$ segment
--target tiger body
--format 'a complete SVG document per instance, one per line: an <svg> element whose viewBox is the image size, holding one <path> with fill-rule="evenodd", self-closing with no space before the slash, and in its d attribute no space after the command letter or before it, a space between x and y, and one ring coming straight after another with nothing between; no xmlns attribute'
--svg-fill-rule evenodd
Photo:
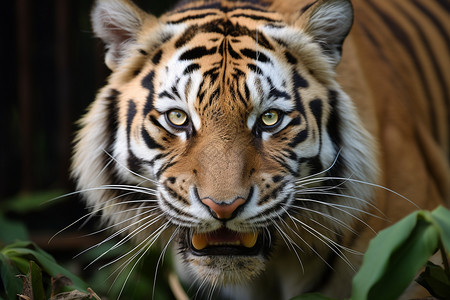
<svg viewBox="0 0 450 300"><path fill-rule="evenodd" d="M73 173L88 202L105 220L146 249L159 240L165 249L169 244L177 254L177 268L181 279L233 298L246 299L285 299L307 292L319 291L334 297L349 297L352 276L362 261L362 254L375 233L418 207L428 210L449 202L449 143L448 108L449 82L448 29L441 24L449 14L436 1L397 1L391 4L380 1L354 1L355 21L350 34L354 10L347 0L311 1L211 1L183 2L172 11L159 18L146 14L129 1L102 0L97 2L92 14L95 32L108 46L106 62L113 72L81 123L82 127L77 136L73 162ZM393 25L402 22L400 28L408 34L417 29L411 20L420 8L433 13L435 20L424 18L419 31L436 39L432 51L420 40L403 41ZM432 66L417 59L427 56L427 51L435 53ZM403 13L397 21L389 15L395 8ZM447 36L438 35L447 29ZM411 54L411 45L418 51Z"/></svg>

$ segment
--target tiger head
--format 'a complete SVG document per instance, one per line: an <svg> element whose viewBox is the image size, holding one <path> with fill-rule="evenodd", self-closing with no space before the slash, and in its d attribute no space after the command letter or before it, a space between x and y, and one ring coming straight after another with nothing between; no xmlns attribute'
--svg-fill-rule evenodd
<svg viewBox="0 0 450 300"><path fill-rule="evenodd" d="M89 204L106 221L144 247L149 247L157 240L174 246L183 269L197 278L216 285L245 283L252 280L265 270L271 259L284 247L298 253L297 245L305 245L301 251L310 252L331 248L338 234L349 234L349 230L372 196L371 187L356 182L372 182L377 177L373 141L362 125L348 96L342 91L335 78L335 68L340 59L342 44L352 24L352 7L348 0L331 0L307 1L300 10L286 14L278 13L268 2L202 1L185 4L158 18L143 12L129 1L101 0L96 3L92 15L94 30L107 46L106 63L113 73L80 123L82 128L77 134L72 173Z"/></svg>

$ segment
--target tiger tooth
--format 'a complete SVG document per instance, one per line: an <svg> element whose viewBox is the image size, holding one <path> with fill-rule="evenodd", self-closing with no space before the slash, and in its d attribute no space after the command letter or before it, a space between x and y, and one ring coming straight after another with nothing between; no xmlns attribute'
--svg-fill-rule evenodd
<svg viewBox="0 0 450 300"><path fill-rule="evenodd" d="M257 233L244 233L240 239L241 244L246 247L249 248L253 248L251 247L255 246L257 239L258 236Z"/></svg>
<svg viewBox="0 0 450 300"><path fill-rule="evenodd" d="M192 243L193 247L197 250L201 250L205 248L208 244L207 238L205 234L193 234L192 239Z"/></svg>

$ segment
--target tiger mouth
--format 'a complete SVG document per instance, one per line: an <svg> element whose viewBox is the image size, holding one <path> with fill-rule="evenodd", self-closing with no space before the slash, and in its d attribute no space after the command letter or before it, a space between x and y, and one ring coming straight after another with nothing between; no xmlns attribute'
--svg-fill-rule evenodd
<svg viewBox="0 0 450 300"><path fill-rule="evenodd" d="M221 227L220 229L211 232L203 233L191 233L189 236L189 246L192 253L198 256L211 256L216 255L229 256L233 255L240 256L252 256L260 254L264 245L262 236L255 232L238 232L230 230L225 227Z"/></svg>

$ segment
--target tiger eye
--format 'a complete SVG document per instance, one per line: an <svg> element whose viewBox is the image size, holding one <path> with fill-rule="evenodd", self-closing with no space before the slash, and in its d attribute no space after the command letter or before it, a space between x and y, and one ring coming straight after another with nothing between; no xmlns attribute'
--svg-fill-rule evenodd
<svg viewBox="0 0 450 300"><path fill-rule="evenodd" d="M268 110L261 115L261 119L262 123L266 126L274 126L279 120L280 116L278 111L276 110Z"/></svg>
<svg viewBox="0 0 450 300"><path fill-rule="evenodd" d="M171 125L178 126L182 126L186 124L188 119L187 115L184 111L176 109L172 110L167 113L167 118Z"/></svg>

